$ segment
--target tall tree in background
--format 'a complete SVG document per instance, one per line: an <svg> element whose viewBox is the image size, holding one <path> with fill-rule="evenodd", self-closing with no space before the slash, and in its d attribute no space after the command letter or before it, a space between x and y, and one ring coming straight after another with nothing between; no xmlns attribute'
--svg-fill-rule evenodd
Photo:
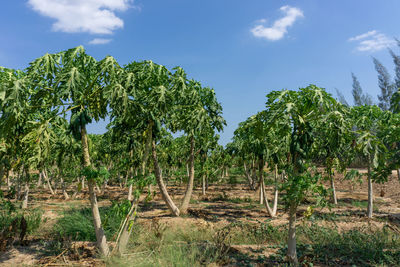
<svg viewBox="0 0 400 267"><path fill-rule="evenodd" d="M343 94L336 88L335 89L338 99L338 101L342 103L342 104L346 106L350 106L347 101Z"/></svg>
<svg viewBox="0 0 400 267"><path fill-rule="evenodd" d="M395 86L396 88L400 88L400 56L395 54L392 50L389 50L390 53L393 59L393 60L395 67ZM400 46L400 42L397 40L399 46Z"/></svg>
<svg viewBox="0 0 400 267"><path fill-rule="evenodd" d="M353 87L352 92L354 100L354 104L355 106L372 105L372 100L370 95L366 94L363 93L361 86L357 78L354 74L355 73L351 73L353 82L352 87Z"/></svg>
<svg viewBox="0 0 400 267"><path fill-rule="evenodd" d="M396 86L392 83L390 75L387 70L381 63L380 61L373 57L373 61L375 66L376 71L378 72L378 84L381 91L381 95L378 95L379 102L378 106L383 110L389 110L390 108L390 102L395 88L393 87Z"/></svg>

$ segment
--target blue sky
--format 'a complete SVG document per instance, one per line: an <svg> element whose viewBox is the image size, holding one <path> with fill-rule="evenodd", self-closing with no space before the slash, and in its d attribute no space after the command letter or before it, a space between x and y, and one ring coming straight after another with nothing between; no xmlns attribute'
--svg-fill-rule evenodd
<svg viewBox="0 0 400 267"><path fill-rule="evenodd" d="M266 94L272 90L295 89L312 84L325 88L335 95L335 88L339 89L351 104L351 71L356 74L364 90L375 98L378 93L377 77L371 57L376 57L386 66L392 75L394 67L386 47L390 47L400 55L400 51L392 37L400 38L399 18L400 1L346 0L329 1L313 0L279 1L257 0L247 1L237 0L31 0L4 1L0 10L0 65L12 68L26 68L29 62L47 52L56 52L83 44L89 53L99 59L107 55L113 55L122 65L131 61L148 59L168 67L181 66L188 72L189 76L215 89L218 99L222 104L228 125L221 135L221 144L229 142L238 123L264 108ZM105 131L105 121L88 127L92 133L101 133Z"/></svg>

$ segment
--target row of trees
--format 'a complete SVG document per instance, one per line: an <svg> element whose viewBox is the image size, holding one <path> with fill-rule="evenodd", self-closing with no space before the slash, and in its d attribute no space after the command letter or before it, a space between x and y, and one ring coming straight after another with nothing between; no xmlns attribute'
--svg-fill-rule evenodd
<svg viewBox="0 0 400 267"><path fill-rule="evenodd" d="M202 186L202 194L206 194L208 183L227 175L230 165L241 166L251 190L257 190L269 216L277 216L279 195L289 211L288 259L296 263L296 210L305 198L310 197L322 203L329 194L333 205L337 203L334 172L343 172L348 178L357 174L345 170L356 157L362 157L368 166L368 216L372 217L373 205L372 182L384 182L392 170L400 167L399 141L400 131L400 92L391 95L391 111L371 105L347 106L340 103L323 89L313 85L294 91L290 90L274 91L267 95L266 109L252 116L240 124L232 140L225 149L218 144L218 133L225 124L220 106L213 90L188 77L182 68L169 69L150 61L134 62L122 67L110 55L99 61L88 55L81 46L60 53L48 54L35 60L24 70L0 69L0 178L5 177L8 185L16 186L18 193L24 191L22 208L27 208L30 187L33 181L40 187L44 183L54 195L58 186L66 199L70 197L67 190L69 185L75 188L72 197L76 196L87 184L98 248L105 257L110 251L102 226L96 196L107 190L107 184L118 184L122 187L128 187L128 197L132 205L118 233L116 250L123 252L129 240L140 196L147 192L147 200L154 195L153 185L158 185L161 195L172 215L177 216L187 213L196 177ZM187 182L185 193L179 206L170 194L166 184L171 181ZM86 130L88 123L110 117L106 133L102 135L89 135ZM273 200L266 195L265 166L273 173ZM323 185L324 179L329 181L331 189L327 191ZM318 172L317 165L325 166L325 172Z"/></svg>
<svg viewBox="0 0 400 267"><path fill-rule="evenodd" d="M367 165L368 193L368 203L367 214L370 219L373 215L373 182L381 183L386 181L392 170L400 167L399 149L400 141L400 114L395 114L389 111L385 111L377 106L361 106L349 107L338 102L322 88L311 85L297 91L287 90L270 92L267 96L266 109L249 118L240 124L234 135L233 142L228 144L228 148L234 156L240 159L244 167L250 188L255 188L254 182L257 178L257 172L250 169L257 167L258 171L259 188L261 203L265 204L267 213L273 217L277 215L278 192L284 192L283 200L289 212L288 250L287 255L289 260L297 264L295 229L296 229L296 211L301 202L308 197L313 197L318 202L323 203L326 195L330 194L332 203L337 205L337 199L334 180L334 171L341 172L349 178L358 173L345 170L356 157L361 157ZM273 204L271 207L265 192L264 171L266 165L274 174ZM323 180L330 181L331 188L327 191L323 186ZM326 170L322 172L316 168L322 164ZM393 109L400 103L393 98Z"/></svg>
<svg viewBox="0 0 400 267"><path fill-rule="evenodd" d="M32 170L37 170L49 185L48 171L62 184L63 192L67 198L65 187L66 181L81 177L77 191L87 182L98 248L103 255L107 256L110 252L101 223L96 194L96 187L103 182L109 180L110 170L126 176L126 184L131 184L129 197L132 201L132 207L118 235L117 248L123 252L133 227L129 227L134 216L140 194L144 187L149 186L149 192L155 178L162 196L171 212L177 216L186 212L191 198L193 187L195 158L201 158L204 170L209 152L218 147L216 132L221 130L225 123L222 117L222 107L217 101L214 91L194 80L188 79L183 69L178 67L171 70L150 61L134 62L122 67L110 56L98 61L86 53L82 46L58 53L45 55L33 61L26 70L0 69L0 126L1 154L3 175L8 177L11 170L16 177L17 184L25 185L23 207L27 207L30 182L32 178ZM178 141L184 142L189 151L188 161L182 159L188 167L189 178L184 198L179 208L169 195L162 173L162 157L166 158L163 163L177 159L172 155L177 152L174 147ZM112 118L105 136L89 138L85 127L92 122L108 117ZM174 140L170 133L184 133L182 138ZM134 194L132 194L132 184L136 185Z"/></svg>

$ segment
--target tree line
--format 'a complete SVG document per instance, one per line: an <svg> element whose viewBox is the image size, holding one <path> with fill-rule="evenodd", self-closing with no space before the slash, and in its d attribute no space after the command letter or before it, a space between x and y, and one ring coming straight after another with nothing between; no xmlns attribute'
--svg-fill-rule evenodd
<svg viewBox="0 0 400 267"><path fill-rule="evenodd" d="M156 185L171 214L177 216L187 213L195 184L200 185L204 196L210 183L219 181L228 176L231 167L239 168L246 179L249 189L257 192L268 216L278 217L278 202L284 203L289 214L288 245L287 259L297 264L296 243L296 213L299 206L306 199L313 199L315 205L326 204L328 197L332 205L337 204L334 173L341 172L350 180L361 175L347 169L356 157L363 159L367 166L368 194L367 217L373 217L373 194L372 182L384 183L393 169L400 169L400 96L400 91L394 87L379 99L384 105L376 106L369 102L358 84L360 104L353 107L340 103L322 88L313 85L297 90L272 91L266 97L265 109L239 124L230 143L224 147L218 144L219 133L226 124L222 116L222 106L217 100L214 90L189 77L181 67L170 69L151 61L133 62L121 67L111 55L99 61L87 54L82 46L57 53L47 54L35 60L24 70L0 68L0 178L22 203L22 208L28 208L29 190L34 182L38 188L46 187L53 195L60 189L65 199L74 198L87 186L98 247L102 255L107 256L114 252L122 253L126 249L140 201L153 199ZM131 206L117 234L116 245L111 252L102 227L97 200L97 196L104 193L111 184L127 189ZM99 135L88 134L86 128L88 123L110 118L106 133ZM183 199L177 204L168 190L168 183L186 184ZM265 178L268 173L272 174L273 201L267 196ZM322 182L326 180L331 186L327 189ZM383 78L382 87L387 85Z"/></svg>

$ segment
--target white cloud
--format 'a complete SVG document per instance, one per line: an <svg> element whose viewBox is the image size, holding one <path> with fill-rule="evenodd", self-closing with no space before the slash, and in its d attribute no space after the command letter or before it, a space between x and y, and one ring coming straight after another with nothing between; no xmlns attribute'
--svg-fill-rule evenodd
<svg viewBox="0 0 400 267"><path fill-rule="evenodd" d="M110 43L112 40L112 39L96 38L94 39L90 41L89 40L89 44L95 45L104 44Z"/></svg>
<svg viewBox="0 0 400 267"><path fill-rule="evenodd" d="M267 21L264 19L257 21L258 25L257 25L251 29L251 33L256 37L260 38L264 38L268 40L274 41L282 39L287 32L287 28L293 25L295 21L299 18L304 17L302 10L298 8L292 7L287 5L281 7L280 10L284 13L283 17L275 21L271 27L265 27L263 24Z"/></svg>
<svg viewBox="0 0 400 267"><path fill-rule="evenodd" d="M132 0L27 0L32 9L44 16L52 18L56 20L52 27L56 31L71 33L86 32L93 34L111 34L115 30L123 27L123 20L115 15L115 11L124 11L131 7Z"/></svg>
<svg viewBox="0 0 400 267"><path fill-rule="evenodd" d="M358 44L356 48L358 51L365 52L373 52L388 48L389 47L393 46L397 43L396 42L395 40L388 37L384 34L380 33L375 30L373 30L366 33L349 38L348 41L354 42L354 41L358 42Z"/></svg>
<svg viewBox="0 0 400 267"><path fill-rule="evenodd" d="M367 38L368 37L373 36L377 34L377 31L375 30L373 30L366 33L362 34L361 34L351 38L349 38L349 41L356 41Z"/></svg>

